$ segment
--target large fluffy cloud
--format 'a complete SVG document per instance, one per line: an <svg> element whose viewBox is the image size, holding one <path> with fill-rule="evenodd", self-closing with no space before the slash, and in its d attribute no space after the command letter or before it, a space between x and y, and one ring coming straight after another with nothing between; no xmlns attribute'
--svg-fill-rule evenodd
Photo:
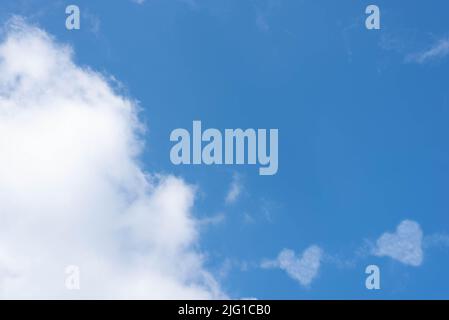
<svg viewBox="0 0 449 320"><path fill-rule="evenodd" d="M139 134L140 127L134 102L116 93L103 77L91 70L77 66L73 61L70 47L59 44L43 31L15 18L4 27L0 49L0 298L218 298L223 296L214 278L204 269L202 256L196 249L198 241L197 224L190 212L194 201L195 189L176 177L146 174L139 166L137 159L142 143ZM69 264L80 267L80 290L67 290L65 269Z"/></svg>

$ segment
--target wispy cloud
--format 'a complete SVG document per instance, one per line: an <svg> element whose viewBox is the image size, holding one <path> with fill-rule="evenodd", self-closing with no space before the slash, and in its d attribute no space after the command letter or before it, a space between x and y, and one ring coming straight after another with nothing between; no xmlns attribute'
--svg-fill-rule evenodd
<svg viewBox="0 0 449 320"><path fill-rule="evenodd" d="M440 233L437 233L424 237L423 246L424 248L435 247L449 247L449 235Z"/></svg>
<svg viewBox="0 0 449 320"><path fill-rule="evenodd" d="M249 213L248 212L244 212L243 215L243 219L244 223L249 224L253 224L255 222L255 218Z"/></svg>
<svg viewBox="0 0 449 320"><path fill-rule="evenodd" d="M187 5L191 8L194 9L198 9L199 6L197 1L195 0L178 0L178 1Z"/></svg>
<svg viewBox="0 0 449 320"><path fill-rule="evenodd" d="M288 249L283 249L279 254L276 260L266 260L262 262L261 267L266 269L269 268L278 268L285 271L291 278L295 280L301 285L305 287L310 286L313 280L317 277L322 260L323 254L323 250L319 247L315 245L312 245L305 250L300 257L295 255L295 251Z"/></svg>
<svg viewBox="0 0 449 320"><path fill-rule="evenodd" d="M223 262L218 271L218 274L219 278L223 279L227 277L233 270L236 270L242 272L247 272L250 268L257 267L257 265L252 265L252 263L249 263L245 261L241 261L237 259L227 258L223 261Z"/></svg>
<svg viewBox="0 0 449 320"><path fill-rule="evenodd" d="M208 217L204 218L198 220L198 223L203 226L216 225L220 224L225 221L226 216L222 213L220 213L213 216Z"/></svg>
<svg viewBox="0 0 449 320"><path fill-rule="evenodd" d="M225 199L225 203L228 204L232 204L236 202L241 194L242 190L242 184L240 175L236 174L234 174L227 194Z"/></svg>
<svg viewBox="0 0 449 320"><path fill-rule="evenodd" d="M256 3L255 7L256 15L256 25L261 31L265 32L270 31L271 27L268 20L273 14L281 5L281 1L279 0L264 0Z"/></svg>
<svg viewBox="0 0 449 320"><path fill-rule="evenodd" d="M444 58L449 54L449 38L444 38L437 41L433 46L428 49L424 51L410 54L406 56L405 61L408 63L417 63L422 64L431 61Z"/></svg>
<svg viewBox="0 0 449 320"><path fill-rule="evenodd" d="M258 28L262 31L269 31L270 29L270 27L267 20L267 16L264 14L260 12L258 12L256 18L256 24Z"/></svg>
<svg viewBox="0 0 449 320"><path fill-rule="evenodd" d="M82 16L85 22L87 22L88 30L94 34L94 35L98 36L100 32L101 22L100 18L95 14L91 12L88 10L84 10Z"/></svg>

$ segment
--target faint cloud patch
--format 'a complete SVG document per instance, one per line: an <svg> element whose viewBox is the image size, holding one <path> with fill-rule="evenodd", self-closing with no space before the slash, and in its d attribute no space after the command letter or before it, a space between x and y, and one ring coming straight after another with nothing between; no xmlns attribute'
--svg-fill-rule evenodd
<svg viewBox="0 0 449 320"><path fill-rule="evenodd" d="M402 53L407 50L408 44L407 46L407 41L401 36L403 35L397 35L390 33L386 32L381 35L379 42L379 47L382 49L386 51L391 51L399 53Z"/></svg>
<svg viewBox="0 0 449 320"><path fill-rule="evenodd" d="M245 224L251 224L255 223L255 219L254 218L250 213L246 212L244 212L243 216L243 220Z"/></svg>
<svg viewBox="0 0 449 320"><path fill-rule="evenodd" d="M194 9L198 9L198 4L196 0L178 0L178 1L187 5L191 8Z"/></svg>
<svg viewBox="0 0 449 320"><path fill-rule="evenodd" d="M243 188L240 175L234 173L230 187L225 199L226 204L232 204L236 202L241 194Z"/></svg>
<svg viewBox="0 0 449 320"><path fill-rule="evenodd" d="M263 1L259 1L256 6L255 4L256 18L256 25L258 29L264 32L266 32L270 31L271 27L269 23L269 19L273 14L281 5L281 0L265 0Z"/></svg>
<svg viewBox="0 0 449 320"><path fill-rule="evenodd" d="M86 10L84 10L84 11L81 15L82 18L84 18L84 21L87 22L88 30L94 34L94 35L98 36L100 32L101 22L100 18L96 15Z"/></svg>
<svg viewBox="0 0 449 320"><path fill-rule="evenodd" d="M258 14L257 12L256 23L257 26L260 30L265 31L269 31L270 29L270 27L267 21L267 19L265 15L259 12Z"/></svg>
<svg viewBox="0 0 449 320"><path fill-rule="evenodd" d="M333 265L340 269L351 269L355 268L358 259L357 255L355 258L350 259L339 256L341 255L331 254L326 254L328 253L324 254L323 253L322 262Z"/></svg>
<svg viewBox="0 0 449 320"><path fill-rule="evenodd" d="M272 200L267 199L263 197L260 201L260 209L259 209L264 219L269 222L273 222L273 213L277 212L282 206L278 203Z"/></svg>
<svg viewBox="0 0 449 320"><path fill-rule="evenodd" d="M423 247L427 248L432 247L449 247L449 235L445 234L437 233L429 236L424 237L423 246Z"/></svg>
<svg viewBox="0 0 449 320"><path fill-rule="evenodd" d="M213 216L203 218L198 220L199 225L201 226L205 226L216 225L220 224L224 222L226 217L225 214L221 213L220 213Z"/></svg>
<svg viewBox="0 0 449 320"><path fill-rule="evenodd" d="M223 262L218 271L218 272L217 276L221 279L227 278L231 271L236 270L241 272L245 272L249 270L250 266L250 263L243 261L237 260L239 259L226 258Z"/></svg>

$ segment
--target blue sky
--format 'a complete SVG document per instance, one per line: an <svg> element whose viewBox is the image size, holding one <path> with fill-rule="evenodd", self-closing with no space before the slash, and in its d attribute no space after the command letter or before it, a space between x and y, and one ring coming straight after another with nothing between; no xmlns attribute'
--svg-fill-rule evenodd
<svg viewBox="0 0 449 320"><path fill-rule="evenodd" d="M120 81L127 95L140 102L140 119L149 127L144 136L146 146L139 160L145 170L177 175L198 188L193 214L201 221L199 250L206 255L206 266L217 278L226 293L232 297L252 297L272 299L357 298L370 299L449 298L449 240L449 155L448 142L449 96L447 77L449 70L449 44L448 3L444 0L400 2L385 1L201 0L147 0L139 4L132 1L7 1L0 3L0 18L3 23L14 13L45 30L60 42L70 44L75 52L76 63L113 76ZM191 130L192 120L200 120L206 128L279 128L279 170L275 176L259 176L255 166L174 166L170 161L170 132L178 127ZM406 219L417 222L423 233L423 261L413 266L388 255L380 256L373 253L375 242L384 232L394 233L398 225ZM283 249L291 249L299 256L313 244L322 249L319 270L306 287L279 268L262 268L262 261L275 259ZM81 9L81 30L68 31L65 27L65 6L74 3ZM381 290L370 291L365 288L365 266L377 264L381 271ZM381 30L367 30L365 9L368 4L377 4L381 11ZM233 182L239 191L233 201L225 201Z"/></svg>

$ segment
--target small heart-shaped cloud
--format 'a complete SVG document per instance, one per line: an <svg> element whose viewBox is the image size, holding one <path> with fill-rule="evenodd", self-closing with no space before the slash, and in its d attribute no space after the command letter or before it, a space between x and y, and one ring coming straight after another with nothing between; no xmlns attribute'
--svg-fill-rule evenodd
<svg viewBox="0 0 449 320"><path fill-rule="evenodd" d="M284 249L279 253L278 258L274 261L265 261L262 265L262 267L267 268L277 267L287 272L290 277L297 281L303 286L309 286L318 273L322 258L322 249L316 245L312 245L304 251L301 257L296 257L295 252L288 249Z"/></svg>
<svg viewBox="0 0 449 320"><path fill-rule="evenodd" d="M404 264L412 266L421 266L423 259L423 254L422 245L423 233L420 226L416 221L404 220L398 226L395 233L385 233L377 240L376 245L372 253L377 256L387 256Z"/></svg>

